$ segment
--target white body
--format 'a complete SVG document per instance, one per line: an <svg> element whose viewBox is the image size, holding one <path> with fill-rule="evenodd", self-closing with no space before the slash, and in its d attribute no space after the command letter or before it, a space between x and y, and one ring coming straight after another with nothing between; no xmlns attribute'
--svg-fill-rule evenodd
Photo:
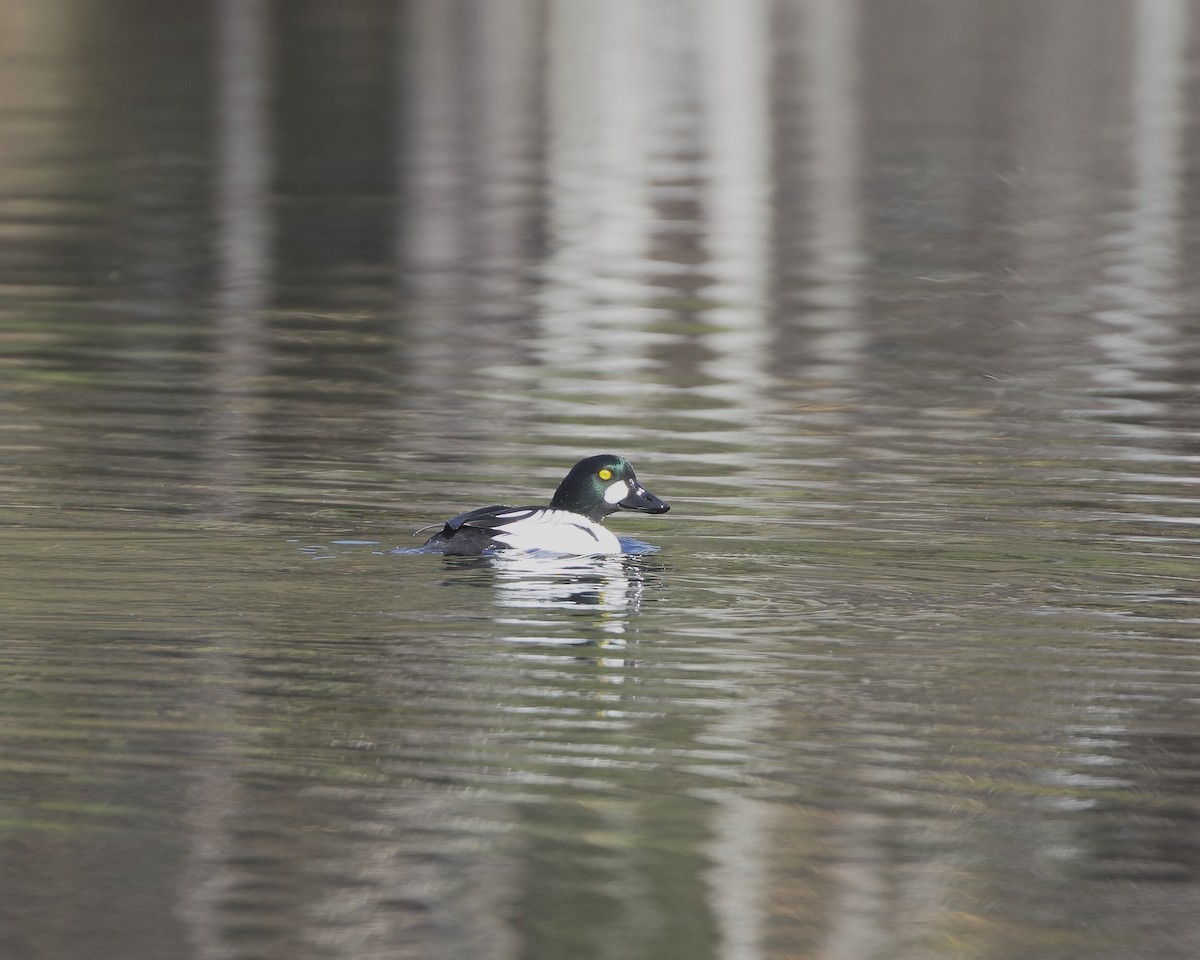
<svg viewBox="0 0 1200 960"><path fill-rule="evenodd" d="M578 556L617 555L623 552L618 538L603 526L577 514L565 510L547 509L492 530L492 538L512 549L530 551L542 551ZM514 511L513 516L518 517L525 511ZM498 514L501 519L506 515Z"/></svg>

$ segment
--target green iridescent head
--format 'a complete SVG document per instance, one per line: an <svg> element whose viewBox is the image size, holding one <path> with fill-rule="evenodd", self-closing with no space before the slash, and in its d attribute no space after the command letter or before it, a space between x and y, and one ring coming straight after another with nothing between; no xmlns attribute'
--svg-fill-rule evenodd
<svg viewBox="0 0 1200 960"><path fill-rule="evenodd" d="M661 515L670 509L668 504L647 491L640 483L630 462L624 458L608 453L587 458L578 462L559 485L550 504L551 508L567 510L585 516L594 521L599 521L610 514L622 509Z"/></svg>

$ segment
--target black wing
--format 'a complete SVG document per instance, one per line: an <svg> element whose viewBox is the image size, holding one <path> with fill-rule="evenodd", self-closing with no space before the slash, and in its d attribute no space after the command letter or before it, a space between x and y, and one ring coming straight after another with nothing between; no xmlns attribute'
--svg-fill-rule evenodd
<svg viewBox="0 0 1200 960"><path fill-rule="evenodd" d="M532 507L515 508L504 505L494 505L463 513L448 520L440 531L425 541L425 546L439 550L448 555L476 555L503 545L493 540L491 531L514 521L527 518L542 508Z"/></svg>
<svg viewBox="0 0 1200 960"><path fill-rule="evenodd" d="M532 507L512 507L504 505L494 505L474 510L457 515L446 522L443 533L448 536L463 527L469 527L483 529L492 529L528 518L542 508Z"/></svg>

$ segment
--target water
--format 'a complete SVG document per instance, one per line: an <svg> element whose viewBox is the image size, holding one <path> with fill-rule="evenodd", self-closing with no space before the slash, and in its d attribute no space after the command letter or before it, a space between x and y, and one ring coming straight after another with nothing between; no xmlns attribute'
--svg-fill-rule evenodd
<svg viewBox="0 0 1200 960"><path fill-rule="evenodd" d="M1191 155L1197 7L1173 0L1045 5L927 2L624 3L112 4L12 2L0 38L0 613L0 954L7 958L704 958L1190 958L1196 954L1200 847L1196 507L1197 291ZM660 551L601 559L445 558L414 552L413 530L483 503L543 501L579 456L624 453L672 513L612 517L611 529Z"/></svg>

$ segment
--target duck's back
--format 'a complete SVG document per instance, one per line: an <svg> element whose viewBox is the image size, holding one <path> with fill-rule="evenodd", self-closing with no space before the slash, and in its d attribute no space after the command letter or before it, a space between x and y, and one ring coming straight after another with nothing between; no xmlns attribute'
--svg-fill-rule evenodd
<svg viewBox="0 0 1200 960"><path fill-rule="evenodd" d="M514 507L495 505L463 513L446 522L443 530L428 539L425 545L449 555L476 555L492 549L509 549L529 551L542 551L582 556L620 554L622 550L619 540L612 532L580 515L564 510L541 507Z"/></svg>

